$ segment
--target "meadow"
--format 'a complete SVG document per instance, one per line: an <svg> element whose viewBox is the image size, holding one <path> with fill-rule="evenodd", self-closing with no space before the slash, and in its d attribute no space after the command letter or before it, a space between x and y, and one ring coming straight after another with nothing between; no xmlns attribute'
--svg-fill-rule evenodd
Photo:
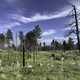
<svg viewBox="0 0 80 80"><path fill-rule="evenodd" d="M36 62L34 63L33 57L34 59L33 53L30 53L31 57L29 59L27 53L25 53L26 65L23 69L22 64L22 52L10 50L9 52L6 50L0 50L0 80L80 80L80 57L77 51L68 51L64 53L65 52L59 51L41 51L37 52ZM55 54L55 58L54 56Z"/></svg>

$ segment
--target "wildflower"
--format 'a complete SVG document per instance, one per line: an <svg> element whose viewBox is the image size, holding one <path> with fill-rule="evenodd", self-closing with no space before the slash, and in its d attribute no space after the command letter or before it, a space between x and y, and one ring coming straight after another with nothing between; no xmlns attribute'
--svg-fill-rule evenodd
<svg viewBox="0 0 80 80"><path fill-rule="evenodd" d="M17 60L17 66L19 69L20 65L20 64Z"/></svg>
<svg viewBox="0 0 80 80"><path fill-rule="evenodd" d="M64 57L62 57L61 59L63 62L64 58Z"/></svg>

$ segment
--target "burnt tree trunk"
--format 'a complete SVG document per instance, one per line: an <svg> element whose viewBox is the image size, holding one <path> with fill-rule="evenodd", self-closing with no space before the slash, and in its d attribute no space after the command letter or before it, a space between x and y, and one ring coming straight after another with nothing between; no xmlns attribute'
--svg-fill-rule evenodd
<svg viewBox="0 0 80 80"><path fill-rule="evenodd" d="M25 67L25 51L24 40L23 41L23 67Z"/></svg>
<svg viewBox="0 0 80 80"><path fill-rule="evenodd" d="M73 5L75 17L76 28L76 32L78 44L77 45L80 53L80 44L79 31L78 23L77 14L76 7L74 6Z"/></svg>

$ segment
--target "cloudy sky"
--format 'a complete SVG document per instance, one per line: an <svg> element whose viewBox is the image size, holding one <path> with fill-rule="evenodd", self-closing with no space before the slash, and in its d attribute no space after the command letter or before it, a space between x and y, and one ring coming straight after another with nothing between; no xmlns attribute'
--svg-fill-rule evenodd
<svg viewBox="0 0 80 80"><path fill-rule="evenodd" d="M72 8L71 4L75 4L78 9L79 9L80 1L78 0L0 0L0 32L5 32L9 27L13 32L15 36L15 33L20 31L27 32L33 29L35 25L39 24L42 30L42 35L41 35L42 37L40 41L44 42L44 40L48 44L53 40L51 39L56 39L60 40L67 39L64 37L64 33L68 30L70 29L65 27L65 25L67 25L71 20L71 18L69 14L70 14L73 8Z"/></svg>

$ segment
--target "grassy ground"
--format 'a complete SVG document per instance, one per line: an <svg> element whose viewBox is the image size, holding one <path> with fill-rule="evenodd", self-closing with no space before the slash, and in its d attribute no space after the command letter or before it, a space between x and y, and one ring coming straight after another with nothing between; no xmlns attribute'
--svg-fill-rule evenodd
<svg viewBox="0 0 80 80"><path fill-rule="evenodd" d="M55 52L53 51L44 51L46 52L42 51L38 52L36 62L36 64L33 63L33 56L32 54L30 59L27 58L27 52L26 55L26 67L24 68L22 68L22 54L21 52L11 51L10 51L8 55L8 51L4 50L5 51L1 50L0 51L0 80L80 80L80 58L77 54L77 52L73 51L71 53L71 51L64 53L60 51ZM53 54L57 55L55 56L61 59L60 60L56 59L53 60L50 56Z"/></svg>

